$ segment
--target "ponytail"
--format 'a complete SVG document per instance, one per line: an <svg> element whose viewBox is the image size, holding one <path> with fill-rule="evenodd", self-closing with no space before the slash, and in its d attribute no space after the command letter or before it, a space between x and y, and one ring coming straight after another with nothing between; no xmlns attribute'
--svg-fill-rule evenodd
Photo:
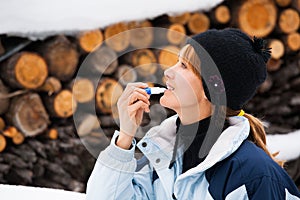
<svg viewBox="0 0 300 200"><path fill-rule="evenodd" d="M279 160L275 158L279 153L279 152L272 154L269 152L266 146L266 133L263 125L261 121L257 118L250 114L245 113L243 116L247 118L249 122L250 126L250 134L248 138L251 141L266 152L267 156L268 155L277 163L282 167L283 167L284 163L284 161ZM235 111L228 108L227 109L226 116L228 117L230 116L234 116L238 115L240 111Z"/></svg>

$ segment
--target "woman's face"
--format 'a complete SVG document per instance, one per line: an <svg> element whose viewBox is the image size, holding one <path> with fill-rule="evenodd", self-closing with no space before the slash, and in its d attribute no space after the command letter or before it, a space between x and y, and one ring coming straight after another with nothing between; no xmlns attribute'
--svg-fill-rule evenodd
<svg viewBox="0 0 300 200"><path fill-rule="evenodd" d="M200 102L207 99L204 92L201 79L197 76L193 70L193 67L187 59L182 56L186 54L184 52L187 48L184 47L181 52L179 56L178 61L175 65L165 70L164 75L166 79L166 84L168 88L163 95L160 100L160 104L163 106L171 109L178 113L182 113L184 110L188 110L199 109Z"/></svg>

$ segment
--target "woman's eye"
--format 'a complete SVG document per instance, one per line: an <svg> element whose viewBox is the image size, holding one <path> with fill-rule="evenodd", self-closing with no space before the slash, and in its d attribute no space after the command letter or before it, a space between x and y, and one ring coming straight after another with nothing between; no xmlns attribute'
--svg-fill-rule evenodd
<svg viewBox="0 0 300 200"><path fill-rule="evenodd" d="M181 64L183 68L187 68L186 64L183 62L181 62Z"/></svg>

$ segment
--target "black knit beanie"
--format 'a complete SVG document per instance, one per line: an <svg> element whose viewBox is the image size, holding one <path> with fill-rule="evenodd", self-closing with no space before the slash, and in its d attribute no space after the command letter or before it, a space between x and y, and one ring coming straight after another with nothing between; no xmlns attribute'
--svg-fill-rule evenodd
<svg viewBox="0 0 300 200"><path fill-rule="evenodd" d="M224 105L234 110L240 110L254 95L258 87L265 81L267 73L266 70L266 63L270 57L270 49L265 47L264 40L253 37L255 38L253 40L240 30L232 28L228 28L223 30L218 30L212 29L188 39L186 43L192 45L200 59L201 63L201 69L200 73L202 78L205 93L209 100L214 104Z"/></svg>

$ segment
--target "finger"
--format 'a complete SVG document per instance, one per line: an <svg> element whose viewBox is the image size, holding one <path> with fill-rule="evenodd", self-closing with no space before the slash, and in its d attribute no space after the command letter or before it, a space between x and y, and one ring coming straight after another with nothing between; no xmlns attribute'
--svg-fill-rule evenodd
<svg viewBox="0 0 300 200"><path fill-rule="evenodd" d="M128 96L135 90L137 90L142 93L146 93L147 94L145 90L141 88L146 88L149 86L145 83L140 82L137 82L133 83L128 83L125 89L124 90L125 97L126 95Z"/></svg>
<svg viewBox="0 0 300 200"><path fill-rule="evenodd" d="M141 100L149 105L150 105L150 102L148 96L147 96L144 94L139 93L138 91L134 91L129 98L128 103L128 105L130 105L134 103L139 100Z"/></svg>
<svg viewBox="0 0 300 200"><path fill-rule="evenodd" d="M138 109L142 109L144 110L148 108L149 110L149 105L146 103L140 100L138 101L137 102L133 104L128 107L128 110L130 114L135 113L136 113Z"/></svg>

